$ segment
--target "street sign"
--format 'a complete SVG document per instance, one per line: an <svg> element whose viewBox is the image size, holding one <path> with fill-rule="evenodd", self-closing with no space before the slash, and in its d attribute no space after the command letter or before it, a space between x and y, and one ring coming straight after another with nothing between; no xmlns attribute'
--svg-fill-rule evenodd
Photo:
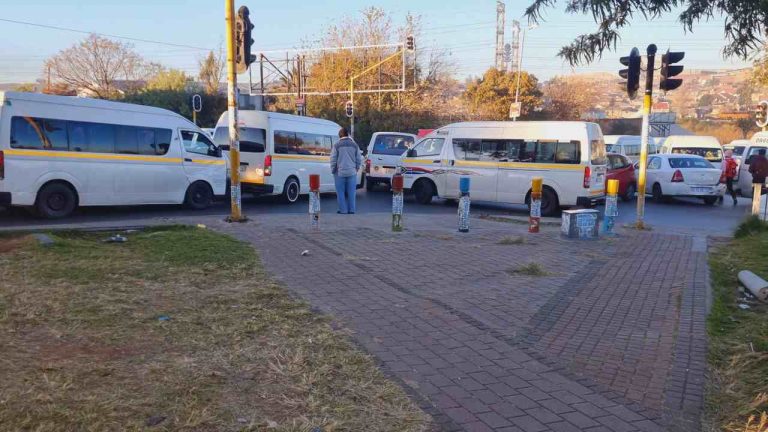
<svg viewBox="0 0 768 432"><path fill-rule="evenodd" d="M519 117L520 117L521 113L522 103L520 102L514 102L510 104L509 116L510 118L515 119Z"/></svg>
<svg viewBox="0 0 768 432"><path fill-rule="evenodd" d="M194 112L201 112L202 108L202 99L200 95L195 93L192 97L192 108Z"/></svg>
<svg viewBox="0 0 768 432"><path fill-rule="evenodd" d="M306 101L304 97L301 97L296 99L296 104L297 108L300 108L306 105Z"/></svg>

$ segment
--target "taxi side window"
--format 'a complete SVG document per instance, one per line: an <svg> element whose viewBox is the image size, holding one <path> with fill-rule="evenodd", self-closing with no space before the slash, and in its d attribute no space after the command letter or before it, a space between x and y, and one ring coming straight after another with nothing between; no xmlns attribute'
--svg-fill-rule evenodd
<svg viewBox="0 0 768 432"><path fill-rule="evenodd" d="M414 149L417 157L426 156L437 156L441 155L443 146L445 139L443 138L429 138L421 141Z"/></svg>

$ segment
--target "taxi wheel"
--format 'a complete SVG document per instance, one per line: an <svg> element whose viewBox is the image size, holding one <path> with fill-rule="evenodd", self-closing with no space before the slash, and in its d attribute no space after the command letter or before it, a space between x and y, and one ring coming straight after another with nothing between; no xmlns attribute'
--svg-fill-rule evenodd
<svg viewBox="0 0 768 432"><path fill-rule="evenodd" d="M212 205L213 199L213 192L208 184L202 181L196 181L189 186L185 197L185 205L190 208L196 210L203 210L208 208Z"/></svg>
<svg viewBox="0 0 768 432"><path fill-rule="evenodd" d="M298 180L294 177L289 177L286 181L283 190L282 197L285 202L291 204L295 203L299 200L300 192L300 186Z"/></svg>
<svg viewBox="0 0 768 432"><path fill-rule="evenodd" d="M545 188L542 190L541 205L541 212L542 216L556 216L559 210L559 204L557 196L551 189Z"/></svg>
<svg viewBox="0 0 768 432"><path fill-rule="evenodd" d="M41 216L48 219L57 219L69 216L77 208L77 196L73 190L66 184L59 182L55 182L45 185L38 193L35 205L35 211Z"/></svg>
<svg viewBox="0 0 768 432"><path fill-rule="evenodd" d="M436 194L435 187L429 180L419 180L413 187L415 197L416 201L420 204L430 204L435 194Z"/></svg>

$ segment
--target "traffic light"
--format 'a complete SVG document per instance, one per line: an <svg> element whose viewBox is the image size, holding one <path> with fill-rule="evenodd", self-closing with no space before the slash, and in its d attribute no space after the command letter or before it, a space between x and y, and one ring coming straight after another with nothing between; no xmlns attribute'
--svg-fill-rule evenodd
<svg viewBox="0 0 768 432"><path fill-rule="evenodd" d="M236 27L236 42L237 46L236 53L236 65L237 73L243 73L247 71L249 66L254 62L256 57L251 54L251 49L254 42L252 38L252 31L254 27L249 18L249 9L245 6L241 6L237 12Z"/></svg>
<svg viewBox="0 0 768 432"><path fill-rule="evenodd" d="M622 69L619 71L619 75L626 80L626 90L630 99L635 99L639 87L640 75L641 57L638 49L635 46L631 51L629 56L621 57L620 61L622 65L627 66L627 69Z"/></svg>
<svg viewBox="0 0 768 432"><path fill-rule="evenodd" d="M662 63L660 73L661 77L659 85L659 88L664 91L669 91L677 89L682 84L683 80L678 78L671 78L682 73L684 66L673 64L679 62L684 58L684 52L671 52L668 50L666 54L662 55Z"/></svg>
<svg viewBox="0 0 768 432"><path fill-rule="evenodd" d="M348 101L345 108L346 114L349 118L353 117L353 103L350 101Z"/></svg>
<svg viewBox="0 0 768 432"><path fill-rule="evenodd" d="M768 124L768 101L761 101L755 108L755 115L756 125L761 128L765 128Z"/></svg>
<svg viewBox="0 0 768 432"><path fill-rule="evenodd" d="M412 51L415 49L414 38L413 36L409 35L406 39L406 46L407 50Z"/></svg>

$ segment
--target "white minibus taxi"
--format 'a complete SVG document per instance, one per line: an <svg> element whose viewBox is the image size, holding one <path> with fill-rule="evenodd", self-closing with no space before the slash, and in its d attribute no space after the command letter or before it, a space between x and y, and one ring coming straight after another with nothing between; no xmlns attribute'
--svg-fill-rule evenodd
<svg viewBox="0 0 768 432"><path fill-rule="evenodd" d="M610 153L617 153L628 157L634 163L640 159L641 149L641 136L635 135L605 135L604 139L606 146L606 151ZM648 152L649 155L658 153L659 148L663 142L664 138L656 137L649 137Z"/></svg>
<svg viewBox="0 0 768 432"><path fill-rule="evenodd" d="M761 131L754 134L749 142L745 147L742 153L737 178L737 187L740 191L742 196L751 198L753 194L752 176L749 171L749 168L753 157L761 150L768 149L768 132Z"/></svg>
<svg viewBox="0 0 768 432"><path fill-rule="evenodd" d="M710 162L717 168L721 168L723 157L723 150L719 141L716 137L710 136L682 135L672 135L666 138L659 152L663 154L688 154L702 156Z"/></svg>
<svg viewBox="0 0 768 432"><path fill-rule="evenodd" d="M451 124L430 133L409 150L401 161L405 187L414 192L417 201L426 204L435 196L448 199L459 199L459 179L466 176L470 178L470 194L474 200L516 204L529 204L532 177L543 177L542 214L553 215L563 206L591 206L603 200L607 158L601 130L597 124L582 122L522 122L471 122Z"/></svg>
<svg viewBox="0 0 768 432"><path fill-rule="evenodd" d="M335 192L334 180L330 166L330 156L332 147L338 140L339 125L329 120L264 111L244 110L238 112L238 124L240 136L240 159L241 187L243 192L259 195L280 195L287 203L294 203L299 200L300 195L309 193L309 174L320 174L320 193ZM228 154L229 146L228 114L224 112L218 121L213 140ZM362 187L362 180L358 179L358 188ZM358 175L364 175L362 166Z"/></svg>
<svg viewBox="0 0 768 432"><path fill-rule="evenodd" d="M226 188L226 164L221 152L200 128L178 114L159 108L92 99L14 92L0 93L0 205L29 206L46 218L60 218L69 215L79 206L105 206L155 204L185 204L199 210L210 206L215 195L224 195Z"/></svg>

